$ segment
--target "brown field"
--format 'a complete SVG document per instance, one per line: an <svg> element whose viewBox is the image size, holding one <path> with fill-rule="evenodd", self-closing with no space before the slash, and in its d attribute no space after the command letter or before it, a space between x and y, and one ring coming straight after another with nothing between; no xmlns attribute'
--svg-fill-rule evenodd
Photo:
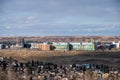
<svg viewBox="0 0 120 80"><path fill-rule="evenodd" d="M80 63L78 64L87 63L102 64L106 64L114 66L120 66L120 52L116 51L118 52L114 51L103 51L105 52L99 51L66 51L68 52L60 51L43 51L31 50L27 50L23 49L25 50L0 50L0 56L9 57L11 57L21 62L27 61L30 60L37 60L45 62L52 62L58 64L63 64L65 65L75 63Z"/></svg>

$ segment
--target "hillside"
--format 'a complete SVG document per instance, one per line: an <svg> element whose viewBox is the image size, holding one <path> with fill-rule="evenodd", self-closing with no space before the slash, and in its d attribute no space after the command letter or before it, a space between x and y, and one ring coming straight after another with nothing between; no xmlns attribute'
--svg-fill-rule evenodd
<svg viewBox="0 0 120 80"><path fill-rule="evenodd" d="M66 65L75 63L78 64L87 63L102 64L106 64L111 65L115 67L116 66L120 66L120 52L116 52L112 51L113 52L105 51L104 52L98 51L70 51L66 52L62 51L40 51L28 50L22 49L24 50L0 50L0 56L6 57L10 58L8 57L11 57L19 61L25 62L31 60L29 61L33 60L37 61L37 60L46 62L50 62L48 61L58 64L64 64Z"/></svg>
<svg viewBox="0 0 120 80"><path fill-rule="evenodd" d="M25 41L30 42L75 42L86 41L90 41L90 39L94 39L96 41L100 41L107 42L105 41L109 42L116 41L120 41L120 36L48 36L40 37L36 36L33 36L29 37L24 37ZM19 38L22 38L20 37L0 37L0 42L6 42L10 41L11 42L17 42Z"/></svg>

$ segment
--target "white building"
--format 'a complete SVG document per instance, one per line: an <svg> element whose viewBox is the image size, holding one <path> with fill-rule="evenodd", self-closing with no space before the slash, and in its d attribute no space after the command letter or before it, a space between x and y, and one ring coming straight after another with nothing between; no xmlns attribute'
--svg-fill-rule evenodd
<svg viewBox="0 0 120 80"><path fill-rule="evenodd" d="M31 49L38 49L39 48L39 44L37 43L30 43L31 45Z"/></svg>
<svg viewBox="0 0 120 80"><path fill-rule="evenodd" d="M113 44L117 47L115 48L120 48L120 40L117 44L114 40L112 43Z"/></svg>

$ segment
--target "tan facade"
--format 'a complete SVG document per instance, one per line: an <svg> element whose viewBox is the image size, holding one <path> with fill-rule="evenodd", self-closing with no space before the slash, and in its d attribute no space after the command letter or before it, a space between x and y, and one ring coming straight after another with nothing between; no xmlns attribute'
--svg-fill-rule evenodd
<svg viewBox="0 0 120 80"><path fill-rule="evenodd" d="M38 47L40 50L49 50L47 51L51 50L52 45L48 44L39 44Z"/></svg>

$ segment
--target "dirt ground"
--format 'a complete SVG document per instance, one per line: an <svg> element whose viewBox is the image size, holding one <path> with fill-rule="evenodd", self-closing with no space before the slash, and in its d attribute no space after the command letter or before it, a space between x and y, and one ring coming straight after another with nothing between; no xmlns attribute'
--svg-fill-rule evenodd
<svg viewBox="0 0 120 80"><path fill-rule="evenodd" d="M22 49L24 50L0 50L0 56L6 57L10 58L9 57L15 58L14 59L19 61L22 62L30 60L31 62L31 60L35 60L35 61L37 60L45 62L52 62L58 64L62 64L66 65L75 63L78 64L92 63L97 64L107 64L115 67L119 67L120 65L120 52L118 51L66 51L68 52L62 51L44 51L32 50L28 50Z"/></svg>

